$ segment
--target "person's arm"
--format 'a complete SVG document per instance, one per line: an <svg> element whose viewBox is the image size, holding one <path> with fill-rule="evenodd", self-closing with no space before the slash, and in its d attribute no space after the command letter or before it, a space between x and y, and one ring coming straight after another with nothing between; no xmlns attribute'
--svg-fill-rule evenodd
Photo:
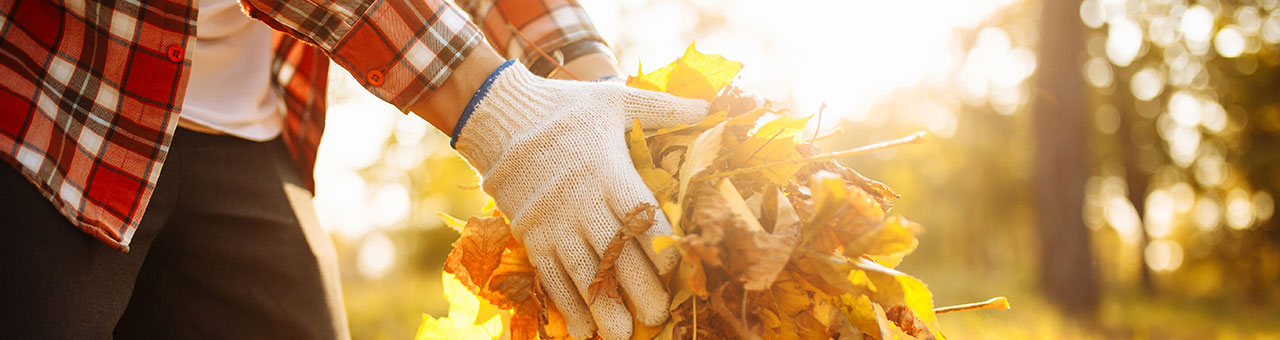
<svg viewBox="0 0 1280 340"><path fill-rule="evenodd" d="M456 3L475 19L490 44L498 54L508 59L519 59L534 74L549 78L571 80L595 81L608 76L616 76L622 74L611 50L603 37L595 28L585 10L574 0L457 0ZM513 33L512 29L518 30L519 34Z"/></svg>
<svg viewBox="0 0 1280 340"><path fill-rule="evenodd" d="M524 66L503 58L488 44L460 10L439 0L335 0L320 6L308 0L241 0L251 17L321 48L339 65L353 74L373 94L405 111L413 111L453 138L451 143L483 177L483 188L511 220L511 234L525 246L543 287L566 318L571 336L587 339L596 333L607 340L628 339L632 332L632 313L619 298L589 296L588 289L607 245L631 209L658 203L630 162L624 134L635 122L648 129L695 123L707 113L708 102L625 87L621 84L554 80L533 75ZM662 212L657 210L652 227L625 246L615 265L618 281L635 312L635 319L654 327L667 320L669 296L658 276L674 269L679 255L673 247L659 252L649 246L655 237L671 234L672 228ZM568 66L590 75L613 68L611 60L589 55L570 61Z"/></svg>
<svg viewBox="0 0 1280 340"><path fill-rule="evenodd" d="M452 79L460 83L447 96L460 96L459 89L485 77L496 65L476 64L492 58L469 58L478 46L486 46L481 30L469 21L466 14L451 4L442 0L337 0L317 2L306 0L241 0L242 7L249 16L304 42L317 46L335 63L349 72L372 94L406 112L422 105ZM452 77L468 60L471 67L460 77ZM448 123L433 121L437 126Z"/></svg>

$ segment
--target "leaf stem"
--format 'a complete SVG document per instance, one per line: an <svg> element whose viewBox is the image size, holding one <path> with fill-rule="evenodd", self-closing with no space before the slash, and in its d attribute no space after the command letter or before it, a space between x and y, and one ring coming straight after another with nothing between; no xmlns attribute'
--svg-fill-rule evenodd
<svg viewBox="0 0 1280 340"><path fill-rule="evenodd" d="M845 132L843 127L837 126L835 129L824 135L818 136L816 138L812 139L810 143L831 138L841 134Z"/></svg>
<svg viewBox="0 0 1280 340"><path fill-rule="evenodd" d="M986 301L964 304L934 308L934 314L940 314L973 310L984 309L995 309L1006 310L1011 309L1006 297L1001 296L990 299Z"/></svg>
<svg viewBox="0 0 1280 340"><path fill-rule="evenodd" d="M823 111L827 108L826 102L823 102L818 111L817 116L817 121L815 125L814 134L810 141L810 144L814 142L818 139L820 131L822 119L822 115Z"/></svg>
<svg viewBox="0 0 1280 340"><path fill-rule="evenodd" d="M881 142L847 150L818 155L810 157L777 161L750 167L735 169L706 175L692 179L694 181L699 181L736 175L766 169L777 166L823 161L882 150L903 145L922 143L927 133L920 131L907 136L889 141Z"/></svg>

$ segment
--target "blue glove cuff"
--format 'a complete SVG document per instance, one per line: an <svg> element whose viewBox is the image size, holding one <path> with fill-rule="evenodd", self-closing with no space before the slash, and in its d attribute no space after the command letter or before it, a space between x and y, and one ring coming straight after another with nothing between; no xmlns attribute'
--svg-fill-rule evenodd
<svg viewBox="0 0 1280 340"><path fill-rule="evenodd" d="M516 62L515 58L505 62L495 69L485 80L473 95L468 104L465 108L455 125L450 142L450 146L456 149L456 144L462 129L470 117L475 108L482 99L487 95L488 91L498 76L503 70Z"/></svg>

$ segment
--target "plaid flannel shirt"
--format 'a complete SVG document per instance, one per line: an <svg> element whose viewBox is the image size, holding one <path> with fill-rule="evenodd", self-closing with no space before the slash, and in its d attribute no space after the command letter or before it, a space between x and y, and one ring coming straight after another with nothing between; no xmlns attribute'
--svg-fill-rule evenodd
<svg viewBox="0 0 1280 340"><path fill-rule="evenodd" d="M191 63L185 52L196 44L197 0L0 0L0 158L14 167L34 184L73 225L114 247L125 251L145 212L176 129ZM273 90L280 96L285 121L282 136L304 178L310 183L315 154L323 131L327 70L330 60L352 73L371 93L403 110L431 95L483 38L482 31L468 20L468 14L444 0L240 0L247 14L278 30L272 41L275 53L271 65ZM459 2L484 26L498 50L512 57L523 57L506 28L509 22L548 51L581 39L601 40L575 0L476 0Z"/></svg>

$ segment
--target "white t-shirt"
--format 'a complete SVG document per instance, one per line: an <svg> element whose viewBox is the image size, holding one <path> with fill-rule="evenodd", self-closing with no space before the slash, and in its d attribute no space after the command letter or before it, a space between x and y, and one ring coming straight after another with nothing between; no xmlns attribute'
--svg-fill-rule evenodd
<svg viewBox="0 0 1280 340"><path fill-rule="evenodd" d="M197 41L191 54L192 64L181 117L185 125L191 123L246 139L257 141L272 140L282 132L283 109L277 107L279 100L270 88L271 28L250 18L241 11L237 0L200 0L197 22Z"/></svg>

